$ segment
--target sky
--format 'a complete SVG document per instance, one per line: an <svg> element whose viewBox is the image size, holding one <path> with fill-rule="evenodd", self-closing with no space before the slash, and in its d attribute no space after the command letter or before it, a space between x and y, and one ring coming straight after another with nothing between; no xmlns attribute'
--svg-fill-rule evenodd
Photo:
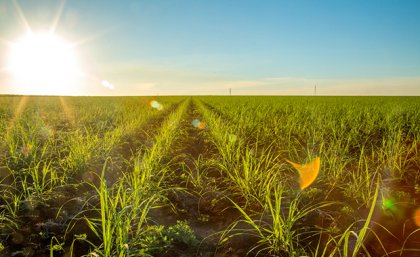
<svg viewBox="0 0 420 257"><path fill-rule="evenodd" d="M96 0L47 0L27 1L0 0L0 94L53 94L98 95L226 95L232 89L232 94L245 95L313 95L315 84L319 95L420 95L420 0L319 0L273 1L245 0L241 1L225 0L200 1L186 0L135 0L118 1ZM40 88L29 80L25 80L25 85L18 85L16 77L9 69L11 46L27 32L29 27L32 32L49 31L71 43L80 69L83 74L76 82L60 81L49 86Z"/></svg>

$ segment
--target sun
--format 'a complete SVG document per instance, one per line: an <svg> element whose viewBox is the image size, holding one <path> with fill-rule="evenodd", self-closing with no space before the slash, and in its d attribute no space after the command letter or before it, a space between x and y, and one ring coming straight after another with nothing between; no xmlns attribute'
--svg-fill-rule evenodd
<svg viewBox="0 0 420 257"><path fill-rule="evenodd" d="M77 93L78 81L82 76L81 69L73 46L62 38L51 33L37 32L31 32L20 39L10 44L8 63L7 68L12 75L16 85L20 90L26 94L47 95L65 95Z"/></svg>

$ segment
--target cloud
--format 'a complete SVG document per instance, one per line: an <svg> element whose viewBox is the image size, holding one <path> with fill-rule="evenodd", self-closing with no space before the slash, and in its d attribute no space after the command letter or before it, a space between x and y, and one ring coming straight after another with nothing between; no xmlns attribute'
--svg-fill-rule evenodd
<svg viewBox="0 0 420 257"><path fill-rule="evenodd" d="M317 86L320 94L331 95L420 95L420 77L399 77L395 78L387 78L365 79L336 80L320 80Z"/></svg>
<svg viewBox="0 0 420 257"><path fill-rule="evenodd" d="M231 88L233 95L313 95L315 84L317 88L317 95L420 95L420 76L406 77L376 78L360 78L342 79L275 76L258 78L251 75L244 76L214 73L209 73L185 70L165 66L141 64L134 63L102 63L88 76L81 89L80 95L203 95L228 95ZM7 80L6 74L0 74L0 93L16 93L12 86ZM103 81L98 78L107 78Z"/></svg>
<svg viewBox="0 0 420 257"><path fill-rule="evenodd" d="M224 86L232 88L234 93L241 94L276 95L313 95L316 84L318 95L420 95L420 77L385 78L359 79L316 79L285 77L275 77L273 78L264 78L256 80L243 80L227 82Z"/></svg>

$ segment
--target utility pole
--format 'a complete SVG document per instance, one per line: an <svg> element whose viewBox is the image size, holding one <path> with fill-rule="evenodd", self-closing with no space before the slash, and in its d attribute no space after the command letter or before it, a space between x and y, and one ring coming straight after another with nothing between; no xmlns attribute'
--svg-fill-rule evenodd
<svg viewBox="0 0 420 257"><path fill-rule="evenodd" d="M316 97L316 85L314 85L314 94Z"/></svg>
<svg viewBox="0 0 420 257"><path fill-rule="evenodd" d="M229 88L229 95L231 96L232 95L231 88Z"/></svg>

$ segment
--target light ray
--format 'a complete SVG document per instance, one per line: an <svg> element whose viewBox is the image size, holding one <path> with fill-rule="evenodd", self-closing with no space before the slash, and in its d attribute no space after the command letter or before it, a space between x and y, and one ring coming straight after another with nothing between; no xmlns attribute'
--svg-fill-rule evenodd
<svg viewBox="0 0 420 257"><path fill-rule="evenodd" d="M103 30L90 36L75 42L71 43L71 48L75 48L86 43L94 40L105 35L113 30L113 28L108 28L110 29Z"/></svg>
<svg viewBox="0 0 420 257"><path fill-rule="evenodd" d="M17 1L15 0L13 0L13 4L19 17L21 21L24 25L26 30L27 30L28 33L32 34L32 31L25 17L23 12L20 7Z"/></svg>
<svg viewBox="0 0 420 257"><path fill-rule="evenodd" d="M288 160L285 160L289 163L299 172L300 179L299 183L302 190L306 188L312 184L318 176L320 168L320 158L318 157L306 164L298 164Z"/></svg>
<svg viewBox="0 0 420 257"><path fill-rule="evenodd" d="M16 122L19 118L26 106L28 100L28 96L21 96L18 104L14 112L12 119L10 120L6 130L6 134L9 134L10 131L14 126Z"/></svg>
<svg viewBox="0 0 420 257"><path fill-rule="evenodd" d="M61 18L62 14L66 1L67 0L61 0L57 13L53 21L53 22L49 31L50 34L54 34L55 31Z"/></svg>
<svg viewBox="0 0 420 257"><path fill-rule="evenodd" d="M66 102L63 96L59 96L59 99L64 113L68 122L72 125L76 124L75 123L75 118L74 113L67 103Z"/></svg>

